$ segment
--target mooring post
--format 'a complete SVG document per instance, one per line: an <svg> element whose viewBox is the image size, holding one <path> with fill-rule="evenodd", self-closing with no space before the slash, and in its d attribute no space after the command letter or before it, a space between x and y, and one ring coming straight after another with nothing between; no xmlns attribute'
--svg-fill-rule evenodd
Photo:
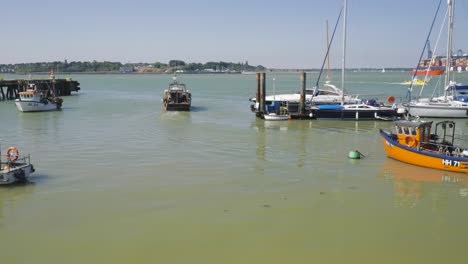
<svg viewBox="0 0 468 264"><path fill-rule="evenodd" d="M265 106L266 88L266 74L267 73L263 72L261 73L260 74L260 84L261 88L260 93L260 106L259 104L260 110L260 114L263 114L265 111Z"/></svg>
<svg viewBox="0 0 468 264"><path fill-rule="evenodd" d="M260 108L260 102L261 94L260 96L261 89L261 85L260 81L261 75L258 71L256 74L256 79L257 83L256 88L256 103L255 108L256 106L256 112L257 116L259 116Z"/></svg>
<svg viewBox="0 0 468 264"><path fill-rule="evenodd" d="M305 113L305 108L306 90L306 74L305 72L301 72L300 75L301 81L301 85L300 102L299 109L300 115L304 115Z"/></svg>
<svg viewBox="0 0 468 264"><path fill-rule="evenodd" d="M7 91L7 99L9 100L13 100L14 98L14 88L10 86L8 86Z"/></svg>

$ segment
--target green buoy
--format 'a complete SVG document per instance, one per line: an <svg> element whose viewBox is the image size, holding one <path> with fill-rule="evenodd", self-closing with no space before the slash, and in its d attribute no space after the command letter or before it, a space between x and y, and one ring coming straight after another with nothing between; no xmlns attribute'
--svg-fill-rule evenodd
<svg viewBox="0 0 468 264"><path fill-rule="evenodd" d="M348 155L348 158L353 159L359 159L362 157L360 156L364 156L357 150L353 151L350 151Z"/></svg>

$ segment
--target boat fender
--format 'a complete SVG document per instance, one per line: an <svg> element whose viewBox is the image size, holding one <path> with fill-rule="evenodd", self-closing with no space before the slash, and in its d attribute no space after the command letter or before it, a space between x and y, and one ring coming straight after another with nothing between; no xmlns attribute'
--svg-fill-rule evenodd
<svg viewBox="0 0 468 264"><path fill-rule="evenodd" d="M18 149L15 147L10 147L6 150L6 154L8 161L12 162L13 161L17 160L17 159L19 155Z"/></svg>
<svg viewBox="0 0 468 264"><path fill-rule="evenodd" d="M388 96L387 100L390 104L394 103L395 99L395 97L393 96Z"/></svg>
<svg viewBox="0 0 468 264"><path fill-rule="evenodd" d="M406 136L404 140L404 141L406 145L406 146L410 147L414 147L418 144L417 143L414 137L410 136Z"/></svg>

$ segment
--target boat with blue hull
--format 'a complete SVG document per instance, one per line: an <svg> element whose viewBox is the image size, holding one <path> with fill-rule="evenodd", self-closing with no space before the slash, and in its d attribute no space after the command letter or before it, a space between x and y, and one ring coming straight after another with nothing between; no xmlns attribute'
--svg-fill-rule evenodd
<svg viewBox="0 0 468 264"><path fill-rule="evenodd" d="M377 100L373 99L360 104L334 105L321 105L311 108L311 112L314 117L318 119L328 119L351 120L377 120L390 121L402 116L403 116L403 112L399 113L397 109L391 106L387 106L381 105Z"/></svg>

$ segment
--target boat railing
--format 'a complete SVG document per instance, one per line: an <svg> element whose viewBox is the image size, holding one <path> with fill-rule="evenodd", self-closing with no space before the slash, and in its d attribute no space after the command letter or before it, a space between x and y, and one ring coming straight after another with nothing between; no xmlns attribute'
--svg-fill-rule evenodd
<svg viewBox="0 0 468 264"><path fill-rule="evenodd" d="M464 156L465 156L466 152L467 151L463 148L450 144L447 142L437 142L432 141L428 142L424 142L420 145L424 146L424 149L427 150L434 152L438 154L443 154L447 156L459 157Z"/></svg>
<svg viewBox="0 0 468 264"><path fill-rule="evenodd" d="M0 169L3 169L3 165L7 165L11 167L14 166L27 165L31 164L30 160L30 156L29 154L25 156L18 156L17 159L13 160L9 160L7 155L0 155L0 165L1 163Z"/></svg>

